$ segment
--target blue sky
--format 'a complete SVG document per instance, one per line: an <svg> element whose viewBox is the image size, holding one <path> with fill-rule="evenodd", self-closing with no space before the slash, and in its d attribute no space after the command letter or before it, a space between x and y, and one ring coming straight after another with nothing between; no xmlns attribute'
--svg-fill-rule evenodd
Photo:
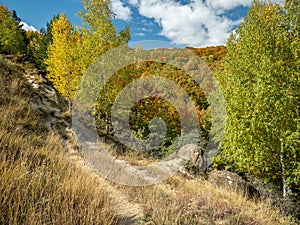
<svg viewBox="0 0 300 225"><path fill-rule="evenodd" d="M225 44L228 34L233 31L247 14L250 5L253 0L155 0L111 0L112 4L112 9L116 15L116 19L114 19L114 23L119 30L129 24L131 28L131 41L158 40L170 42L182 47L184 46L201 47ZM19 17L27 24L39 30L47 24L53 16L62 12L66 14L73 25L81 25L80 21L74 14L84 7L80 0L0 0L0 4L6 5L11 10L16 10Z"/></svg>

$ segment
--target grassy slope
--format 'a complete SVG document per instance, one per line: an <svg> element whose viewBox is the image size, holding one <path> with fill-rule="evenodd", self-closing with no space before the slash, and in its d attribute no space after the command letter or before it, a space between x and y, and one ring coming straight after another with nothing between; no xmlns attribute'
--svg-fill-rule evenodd
<svg viewBox="0 0 300 225"><path fill-rule="evenodd" d="M106 194L97 184L94 179L84 174L84 171L77 169L67 160L64 151L61 138L48 131L43 125L43 123L29 102L32 94L32 91L22 75L23 69L16 65L12 66L0 59L0 151L0 224L110 224L114 218L114 213L110 208L111 203Z"/></svg>
<svg viewBox="0 0 300 225"><path fill-rule="evenodd" d="M30 89L22 75L22 67L8 65L0 59L0 160L0 224L104 224L117 223L114 217L115 213L111 208L112 200L107 197L107 193L97 185L95 179L76 167L68 160L61 138L48 131L35 111L31 108L29 103L33 90ZM150 224L261 224L292 224L267 204L251 201L241 195L229 190L223 190L212 185L203 180L187 180L181 176L177 176L159 185L139 188L127 187L117 187L123 194L129 196L130 200L141 205L146 215L144 221Z"/></svg>
<svg viewBox="0 0 300 225"><path fill-rule="evenodd" d="M240 193L223 188L219 188L212 184L200 178L192 180L187 180L181 176L175 176L162 184L142 188L132 187L120 187L123 191L128 193L131 197L133 202L137 202L143 205L146 217L144 221L152 221L148 224L188 224L211 225L223 224L224 225L262 225L297 224L293 219L284 217L280 215L279 211L275 210L267 203L248 199Z"/></svg>

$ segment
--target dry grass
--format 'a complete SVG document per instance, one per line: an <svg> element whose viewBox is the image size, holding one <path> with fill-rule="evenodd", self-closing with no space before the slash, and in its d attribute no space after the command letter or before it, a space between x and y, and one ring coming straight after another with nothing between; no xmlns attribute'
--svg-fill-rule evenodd
<svg viewBox="0 0 300 225"><path fill-rule="evenodd" d="M105 191L98 186L94 178L86 176L85 172L77 168L65 156L61 138L53 134L44 127L43 122L32 108L29 102L32 92L29 87L21 76L22 68L15 65L11 66L1 59L0 61L0 153L0 224L97 224L116 224L113 210L111 208L111 200L106 195Z"/></svg>
<svg viewBox="0 0 300 225"><path fill-rule="evenodd" d="M64 152L62 139L52 133L43 125L43 121L31 107L29 103L32 91L21 76L22 68L15 65L9 66L0 59L0 166L0 224L115 224L120 224L112 207L114 203L105 190L100 187L94 176L89 176L87 172L72 163ZM131 202L140 204L143 208L145 213L144 224L200 224L207 225L212 224L263 225L296 224L273 209L267 203L250 201L242 195L232 191L218 188L202 179L194 180L187 180L181 176L176 176L159 185L138 188L130 187L117 187L123 194L129 196Z"/></svg>
<svg viewBox="0 0 300 225"><path fill-rule="evenodd" d="M146 216L145 221L149 224L179 224L226 225L280 225L298 224L290 218L283 217L280 213L264 202L252 201L237 192L221 189L209 183L203 179L193 180L187 180L180 176L176 176L159 185L140 188L126 187L119 187L126 193L131 196L131 200L143 205Z"/></svg>

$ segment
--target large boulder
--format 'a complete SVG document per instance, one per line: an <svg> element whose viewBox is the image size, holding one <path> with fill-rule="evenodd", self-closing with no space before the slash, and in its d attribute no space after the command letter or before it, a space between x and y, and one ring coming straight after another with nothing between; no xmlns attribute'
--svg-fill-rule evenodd
<svg viewBox="0 0 300 225"><path fill-rule="evenodd" d="M185 159L200 171L202 171L206 170L207 165L207 161L203 148L200 147L200 146L193 144L189 144L180 148L179 152L178 153L179 156Z"/></svg>
<svg viewBox="0 0 300 225"><path fill-rule="evenodd" d="M200 175L204 175L206 178L207 161L204 150L199 146L194 144L189 144L180 148L179 152L178 150L178 155L182 158L186 160L186 163L184 167L180 169L180 173L184 175L184 176L188 178L192 178L192 179Z"/></svg>
<svg viewBox="0 0 300 225"><path fill-rule="evenodd" d="M235 191L239 193L241 193L249 197L250 198L258 198L260 197L260 193L251 185L247 183L244 179L235 173L234 173L227 171L222 171L212 170L208 175L208 180L209 182L214 184L221 188L226 188L226 189Z"/></svg>
<svg viewBox="0 0 300 225"><path fill-rule="evenodd" d="M246 181L236 174L228 171L220 171L214 170L210 172L208 176L208 181L218 186L218 187L225 188L232 190L242 191L243 192L246 188L247 184Z"/></svg>

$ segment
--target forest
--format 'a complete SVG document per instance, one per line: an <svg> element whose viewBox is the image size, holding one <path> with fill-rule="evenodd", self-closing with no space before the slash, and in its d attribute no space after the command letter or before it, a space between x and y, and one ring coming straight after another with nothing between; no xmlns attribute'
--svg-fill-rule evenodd
<svg viewBox="0 0 300 225"><path fill-rule="evenodd" d="M245 176L251 175L275 186L284 198L290 196L300 198L300 77L300 2L295 0L289 0L283 5L254 1L247 15L239 26L230 36L225 46L214 46L202 48L186 47L204 60L214 74L221 88L226 103L226 132L219 153L214 159L210 169L227 170ZM130 40L130 26L118 32L112 22L113 14L109 1L100 1L82 0L85 9L77 14L83 24L75 28L64 13L54 16L45 29L36 32L23 30L16 12L0 4L0 54L17 55L19 61L28 61L46 73L47 78L68 103L69 114L72 109L72 102L81 79L95 60L104 53L121 45L127 45ZM199 145L205 149L211 130L211 108L203 91L191 77L181 70L173 66L152 61L131 64L114 74L101 90L98 96L94 113L98 135L121 146L122 151L116 151L117 155L122 156L127 154L131 157L141 158L153 161L163 159L172 153L181 133L181 126L178 111L167 101L158 97L151 97L141 100L131 109L130 126L138 138L145 139L150 135L149 122L156 117L162 118L167 125L167 133L159 147L140 154L121 145L114 136L111 119L111 110L118 93L131 82L142 77L153 76L161 76L173 81L187 93L195 104L201 129L198 135Z"/></svg>

